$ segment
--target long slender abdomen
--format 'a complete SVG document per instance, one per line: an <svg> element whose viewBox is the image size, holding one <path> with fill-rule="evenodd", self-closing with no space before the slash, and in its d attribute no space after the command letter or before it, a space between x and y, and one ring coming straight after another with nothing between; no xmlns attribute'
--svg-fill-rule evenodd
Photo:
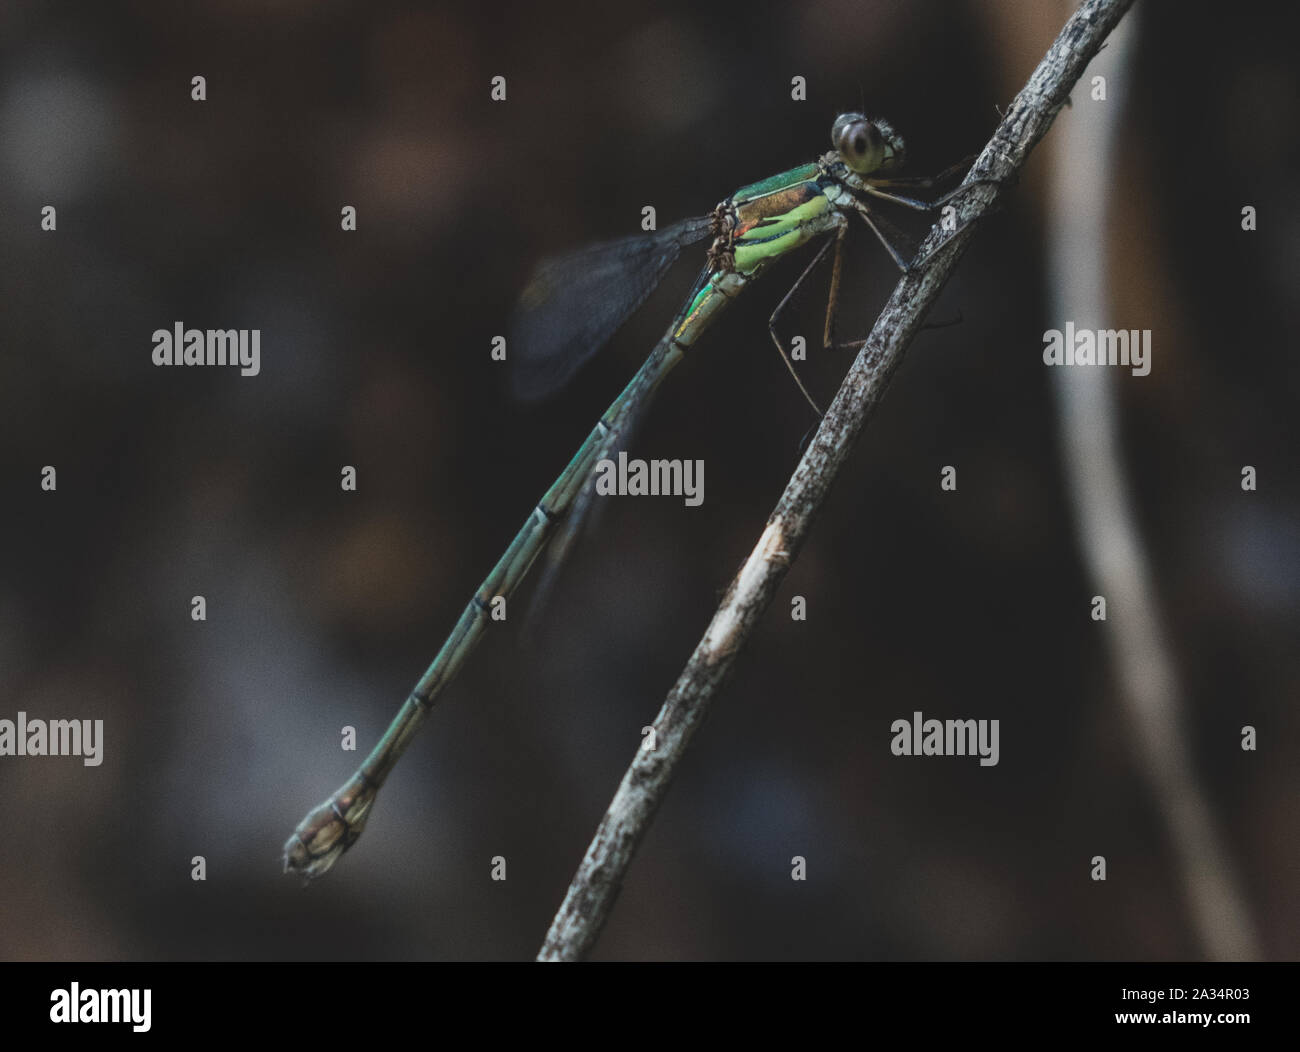
<svg viewBox="0 0 1300 1052"><path fill-rule="evenodd" d="M495 599L508 599L520 584L555 528L567 513L614 435L622 432L627 419L645 401L734 292L742 288L745 280L735 275L723 275L715 286L713 273L706 271L697 282L697 292L615 402L610 406L565 469L538 504L463 611L447 640L369 756L343 787L303 818L284 846L284 868L309 880L323 875L361 835L378 792L444 687L453 679L485 631Z"/></svg>

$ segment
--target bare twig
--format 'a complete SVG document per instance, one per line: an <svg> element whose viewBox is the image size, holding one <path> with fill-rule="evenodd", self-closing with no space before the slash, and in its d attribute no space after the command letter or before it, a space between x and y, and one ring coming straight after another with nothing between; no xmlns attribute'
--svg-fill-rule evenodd
<svg viewBox="0 0 1300 1052"><path fill-rule="evenodd" d="M737 575L655 721L654 748L639 748L596 832L539 953L539 961L580 960L592 947L613 905L625 873L691 739L800 548L815 515L867 419L874 410L908 346L972 236L974 223L990 210L1054 120L1071 88L1133 0L1087 0L1068 22L1007 113L964 182L970 188L956 199L956 231L949 234L936 225L921 248L921 261L899 282L855 361L752 552Z"/></svg>
<svg viewBox="0 0 1300 1052"><path fill-rule="evenodd" d="M1229 854L1215 826L1211 810L1197 782L1185 727L1183 694L1156 600L1149 558L1138 527L1120 451L1119 416L1113 370L1104 368L1052 369L1059 416L1062 451L1080 545L1095 587L1108 603L1104 637L1119 688L1119 700L1135 732L1135 759L1149 779L1179 865L1193 928L1207 957L1220 960L1256 959L1261 955L1254 926ZM1082 107L1054 143L1057 153L1048 212L1049 265L1053 290L1053 317L1074 320L1077 325L1111 328L1107 273L1107 211L1114 180L1112 164L1125 91L1108 104ZM1131 56L1135 26L1129 21L1113 36L1108 58L1119 82Z"/></svg>

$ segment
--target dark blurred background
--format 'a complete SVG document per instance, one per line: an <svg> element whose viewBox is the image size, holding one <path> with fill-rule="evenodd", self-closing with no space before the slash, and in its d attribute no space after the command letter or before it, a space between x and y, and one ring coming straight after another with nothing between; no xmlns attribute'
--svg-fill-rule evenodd
<svg viewBox="0 0 1300 1052"><path fill-rule="evenodd" d="M306 889L280 874L280 845L303 814L338 786L372 745L523 518L662 331L699 264L684 261L608 349L557 399L520 407L488 350L539 257L634 231L647 203L664 223L706 211L738 186L819 156L842 109L888 116L907 139L912 173L934 172L981 147L1070 11L1040 2L626 3L586 7L229 0L186 4L0 2L0 714L105 720L105 762L0 757L0 956L9 959L484 959L532 957L622 772L795 465L811 416L768 341L765 322L804 264L783 262L730 312L661 392L632 455L704 459L707 500L614 500L580 546L529 641L516 621L489 634L382 791L365 836L325 879ZM1051 135L1001 212L981 230L933 314L962 324L920 334L657 817L595 954L598 959L1176 959L1199 954L1168 838L1129 740L1070 520L1046 368L1043 214ZM1113 233L1117 325L1155 330L1151 376L1119 376L1126 459L1187 699L1196 771L1231 851L1269 958L1300 953L1297 693L1300 688L1300 478L1297 474L1297 80L1291 38L1246 4L1211 22L1183 4L1142 2L1137 60L1109 89L1127 106ZM262 373L153 367L150 333L175 323L262 329ZM1001 763L892 757L890 723L913 713L1001 720ZM850 257L839 333L864 336L894 281L889 262L862 229ZM825 403L849 359L819 351L826 271L784 322L810 338L806 380ZM958 466L959 492L939 492L942 465ZM1241 465L1258 467L1260 491L1241 493ZM358 467L359 492L340 492L342 465ZM1240 750L1241 725L1259 728L1259 751ZM1108 857L1108 881L1088 880L1092 855ZM1258 208L1259 231L1240 231L1241 205ZM339 750L342 726L357 727L360 752ZM43 205L58 207L57 233L38 228ZM791 856L807 857L809 880L790 881ZM57 493L38 488L45 464L58 467ZM808 598L808 621L789 620L792 596ZM488 100L495 75L507 77L508 102ZM489 880L492 856L508 859L508 881ZM207 102L190 101L192 76L207 77ZM791 77L807 77L808 101L790 100ZM340 231L340 208L351 204L360 229ZM207 597L208 621L190 621L195 594ZM208 880L190 880L192 856L206 857Z"/></svg>

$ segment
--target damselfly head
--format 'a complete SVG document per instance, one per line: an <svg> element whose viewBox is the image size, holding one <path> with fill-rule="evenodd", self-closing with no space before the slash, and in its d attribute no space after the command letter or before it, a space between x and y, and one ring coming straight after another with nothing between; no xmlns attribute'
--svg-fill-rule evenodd
<svg viewBox="0 0 1300 1052"><path fill-rule="evenodd" d="M866 175L899 167L904 163L905 147L902 137L897 134L889 123L882 119L870 119L859 113L847 113L839 116L833 124L831 136L833 145L847 165L859 175Z"/></svg>

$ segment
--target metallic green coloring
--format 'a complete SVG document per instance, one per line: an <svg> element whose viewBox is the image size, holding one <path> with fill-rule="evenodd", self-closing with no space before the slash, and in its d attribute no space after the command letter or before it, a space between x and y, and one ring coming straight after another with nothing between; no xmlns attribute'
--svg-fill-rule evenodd
<svg viewBox="0 0 1300 1052"><path fill-rule="evenodd" d="M744 187L718 205L707 220L688 221L645 239L626 239L541 266L520 300L538 318L549 300L564 291L566 267L581 286L579 265L608 266L616 274L618 257L645 256L658 278L685 244L712 236L707 260L692 291L655 348L527 518L519 532L469 602L446 641L368 757L343 786L304 818L284 845L284 868L309 880L321 876L361 836L377 793L444 687L453 679L490 623L493 600L512 595L576 503L579 520L590 498L589 482L597 462L610 456L623 444L660 383L730 302L774 261L819 235L835 234L836 252L831 311L839 283L840 253L851 215L860 215L880 237L899 266L906 265L872 222L862 197L871 196L927 211L938 205L885 192L882 187L910 182L882 177L903 162L903 142L886 122L844 113L831 129L834 149L817 160ZM552 317L542 354L573 354ZM643 293L609 315L615 325L644 299ZM609 325L596 325L598 343ZM598 348L586 347L579 352L584 358ZM929 185L929 180L912 180L912 185ZM831 343L829 311L826 344Z"/></svg>

